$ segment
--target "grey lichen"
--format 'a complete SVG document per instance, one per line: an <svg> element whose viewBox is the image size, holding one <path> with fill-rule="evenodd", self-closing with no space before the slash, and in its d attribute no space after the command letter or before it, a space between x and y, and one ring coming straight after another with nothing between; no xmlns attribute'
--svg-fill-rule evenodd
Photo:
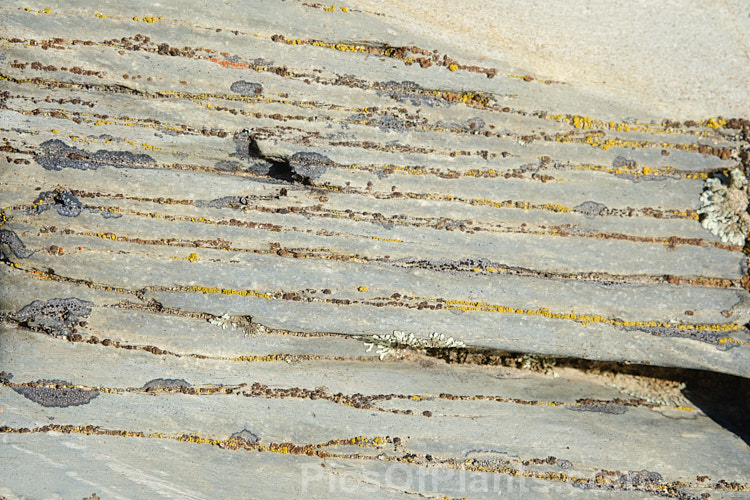
<svg viewBox="0 0 750 500"><path fill-rule="evenodd" d="M335 166L334 162L329 158L321 154L312 152L298 152L291 156L280 150L269 141L264 141L260 145L259 138L253 131L246 129L235 134L233 139L235 144L236 152L229 156L250 161L246 168L251 173L280 181L299 183L305 185L309 185L329 168Z"/></svg>
<svg viewBox="0 0 750 500"><path fill-rule="evenodd" d="M56 210L59 215L67 217L76 217L80 215L84 207L81 201L68 189L61 187L57 187L51 191L42 192L39 197L35 200L30 213L40 214L51 208ZM120 210L116 207L104 208L92 208L90 207L86 209L93 213L98 213L105 218L119 218L123 215L117 211Z"/></svg>
<svg viewBox="0 0 750 500"><path fill-rule="evenodd" d="M61 170L65 168L84 170L95 170L101 167L109 166L117 168L143 168L156 166L156 161L147 154L135 154L128 151L117 151L101 150L91 153L75 147L69 146L62 141L55 139L41 143L35 159L45 170Z"/></svg>
<svg viewBox="0 0 750 500"><path fill-rule="evenodd" d="M68 190L62 188L58 188L53 191L42 192L34 203L36 213L41 213L53 207L60 215L68 217L76 217L81 214L82 206L80 201Z"/></svg>
<svg viewBox="0 0 750 500"><path fill-rule="evenodd" d="M256 445L260 442L260 438L255 434L247 429L242 430L234 433L229 438L234 440L241 441L249 445Z"/></svg>
<svg viewBox="0 0 750 500"><path fill-rule="evenodd" d="M321 154L313 152L298 152L291 156L289 160L290 165L295 173L303 177L315 180L319 178L327 169L335 165L331 159Z"/></svg>
<svg viewBox="0 0 750 500"><path fill-rule="evenodd" d="M30 257L34 252L33 250L29 250L15 232L7 229L0 229L0 244L6 244L16 257L22 259Z"/></svg>
<svg viewBox="0 0 750 500"><path fill-rule="evenodd" d="M62 299L58 298L45 301L39 300L34 301L9 317L28 327L40 330L51 335L68 337L75 333L75 327L91 314L93 303L75 298Z"/></svg>
<svg viewBox="0 0 750 500"><path fill-rule="evenodd" d="M263 88L260 83L250 82L239 80L241 81L236 81L231 85L230 90L241 95L246 96L254 96L262 94Z"/></svg>
<svg viewBox="0 0 750 500"><path fill-rule="evenodd" d="M162 390L177 390L190 388L192 385L183 379L159 378L148 381L142 388L142 389L148 392L154 392Z"/></svg>
<svg viewBox="0 0 750 500"><path fill-rule="evenodd" d="M68 382L60 380L42 380L28 385L20 385L11 387L15 392L36 403L46 407L60 407L62 408L87 404L99 395L99 392L95 390L73 387Z"/></svg>
<svg viewBox="0 0 750 500"><path fill-rule="evenodd" d="M701 205L697 212L702 215L701 225L720 238L722 242L740 246L744 245L746 237L750 229L750 215L747 210L748 206L748 183L746 177L738 167L729 172L729 175L710 178L705 181L704 188L700 198Z"/></svg>
<svg viewBox="0 0 750 500"><path fill-rule="evenodd" d="M575 211L583 214L588 217L593 217L602 215L606 214L607 210L606 205L592 201L586 201L578 205L573 208Z"/></svg>
<svg viewBox="0 0 750 500"><path fill-rule="evenodd" d="M646 470L639 471L630 471L626 473L622 473L617 482L624 485L626 490L631 488L629 487L636 487L646 485L656 485L663 481L663 477L659 473Z"/></svg>

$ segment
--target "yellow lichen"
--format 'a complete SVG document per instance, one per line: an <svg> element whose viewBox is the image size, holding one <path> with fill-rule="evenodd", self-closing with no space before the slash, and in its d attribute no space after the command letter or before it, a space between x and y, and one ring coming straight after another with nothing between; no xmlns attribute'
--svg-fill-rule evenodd
<svg viewBox="0 0 750 500"><path fill-rule="evenodd" d="M726 120L722 118L711 118L704 122L705 126L709 128L715 129L715 130L722 127L726 124Z"/></svg>
<svg viewBox="0 0 750 500"><path fill-rule="evenodd" d="M592 323L601 323L615 326L630 327L673 328L684 330L715 331L732 331L742 328L739 324L674 324L656 321L628 321L613 319L598 315L573 313L555 313L544 307L536 309L524 309L501 305L481 302L458 300L447 300L445 308L451 310L523 314L531 316L539 316L552 319L559 319L572 320L585 325ZM718 340L722 343L742 343L744 342L729 338Z"/></svg>
<svg viewBox="0 0 750 500"><path fill-rule="evenodd" d="M145 22L150 24L156 22L160 20L163 20L163 17L157 16L148 16L141 18L135 15L132 19L137 22Z"/></svg>

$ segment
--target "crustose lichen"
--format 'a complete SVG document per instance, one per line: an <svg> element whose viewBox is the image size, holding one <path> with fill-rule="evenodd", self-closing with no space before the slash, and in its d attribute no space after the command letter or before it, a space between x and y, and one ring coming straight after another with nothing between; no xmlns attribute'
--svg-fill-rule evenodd
<svg viewBox="0 0 750 500"><path fill-rule="evenodd" d="M27 249L25 245L15 232L7 229L0 229L0 244L6 244L16 257L22 259L30 257L34 252L34 251ZM3 253L0 253L0 259L4 259Z"/></svg>
<svg viewBox="0 0 750 500"><path fill-rule="evenodd" d="M407 334L406 332L394 330L392 334L376 335L367 338L366 346L369 353L376 346L376 351L381 360L391 354L407 348L419 350L430 349L459 348L466 347L466 344L444 334L433 332L426 338L417 337L412 333Z"/></svg>
<svg viewBox="0 0 750 500"><path fill-rule="evenodd" d="M740 246L744 245L746 236L750 230L750 215L747 210L748 206L748 182L745 176L738 167L729 172L729 176L710 178L705 181L704 188L700 198L701 207L696 211L703 216L701 222L702 226L720 238L722 242Z"/></svg>
<svg viewBox="0 0 750 500"><path fill-rule="evenodd" d="M24 307L18 312L10 314L10 318L27 327L40 330L51 335L69 337L76 333L76 326L81 326L91 313L94 303L76 298L56 298L45 301L37 299Z"/></svg>

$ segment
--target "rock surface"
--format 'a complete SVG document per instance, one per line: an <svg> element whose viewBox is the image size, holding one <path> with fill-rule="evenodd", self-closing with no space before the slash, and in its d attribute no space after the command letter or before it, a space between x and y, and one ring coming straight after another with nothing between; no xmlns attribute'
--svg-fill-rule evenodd
<svg viewBox="0 0 750 500"><path fill-rule="evenodd" d="M698 212L704 181L744 165L750 113L733 74L722 82L708 60L710 89L726 88L726 100L699 101L694 81L666 68L664 89L687 87L686 101L657 90L647 70L624 59L613 82L603 82L599 66L587 79L563 77L608 46L555 46L567 55L553 66L529 55L526 37L504 54L461 23L516 31L527 6L488 2L452 28L446 15L438 33L428 28L444 4L429 14L400 2L358 2L343 6L276 1L171 4L62 1L53 6L11 0L0 7L3 46L0 50L0 222L0 465L0 497L104 498L349 497L522 497L599 496L735 497L749 489L750 314L746 258L740 246L724 242L701 226ZM689 27L701 10L673 0L662 9L666 20L686 9ZM633 71L643 102L622 89L624 70ZM553 26L540 27L539 40L551 45L565 37ZM725 40L716 50L739 61L748 54ZM642 30L655 20L623 19L622 27ZM731 31L735 25L717 15L709 22ZM631 43L648 53L646 38Z"/></svg>

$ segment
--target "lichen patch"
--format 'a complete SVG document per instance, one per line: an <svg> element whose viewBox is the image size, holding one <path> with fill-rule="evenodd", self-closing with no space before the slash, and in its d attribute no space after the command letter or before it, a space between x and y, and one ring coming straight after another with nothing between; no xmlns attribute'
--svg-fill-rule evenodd
<svg viewBox="0 0 750 500"><path fill-rule="evenodd" d="M75 326L80 326L83 321L91 314L93 303L75 298L57 298L45 301L37 300L27 305L16 313L9 315L12 319L27 327L40 330L51 335L69 337L77 332Z"/></svg>
<svg viewBox="0 0 750 500"><path fill-rule="evenodd" d="M191 387L191 384L183 379L158 378L149 381L143 386L143 390L147 391L170 390L177 390Z"/></svg>
<svg viewBox="0 0 750 500"><path fill-rule="evenodd" d="M48 191L41 193L39 197L34 203L36 213L41 213L53 207L60 215L68 217L77 217L82 212L82 204L71 192L65 189L59 188L52 191Z"/></svg>
<svg viewBox="0 0 750 500"><path fill-rule="evenodd" d="M48 170L61 170L65 168L70 168L82 170L95 170L101 167L110 166L117 168L141 168L155 166L156 162L151 156L144 154L136 154L126 151L119 151L99 150L93 153L69 146L60 140L54 139L40 144L39 151L35 159L42 167Z"/></svg>
<svg viewBox="0 0 750 500"><path fill-rule="evenodd" d="M36 403L46 407L59 407L63 408L88 404L99 395L98 391L90 389L85 389L73 387L67 382L59 380L41 380L28 385L10 386L15 392Z"/></svg>
<svg viewBox="0 0 750 500"><path fill-rule="evenodd" d="M27 249L24 243L14 231L4 229L0 229L0 244L8 245L9 248L17 258L24 259L30 257L35 251Z"/></svg>
<svg viewBox="0 0 750 500"><path fill-rule="evenodd" d="M728 176L723 175L707 179L700 198L701 206L696 212L702 215L701 222L702 226L720 238L722 242L742 246L750 229L750 215L748 211L748 182L745 176L738 167L729 172Z"/></svg>

